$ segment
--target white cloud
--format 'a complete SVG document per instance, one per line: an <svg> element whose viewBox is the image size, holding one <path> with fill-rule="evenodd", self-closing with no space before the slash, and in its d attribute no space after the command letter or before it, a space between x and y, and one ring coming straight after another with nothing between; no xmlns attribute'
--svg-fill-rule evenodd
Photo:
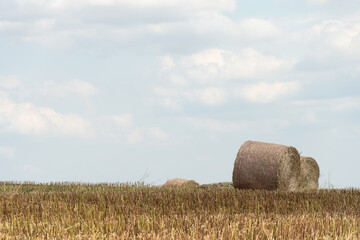
<svg viewBox="0 0 360 240"><path fill-rule="evenodd" d="M81 24L72 24L72 26L68 26L68 25L60 22L65 21L54 16L48 17L49 13L47 13L43 16L36 11L34 11L34 19L29 19L29 15L27 18L23 19L21 14L18 18L15 16L8 20L0 20L0 33L4 36L9 37L18 38L24 41L29 42L35 43L45 47L65 48L73 45L75 41L82 37L90 36L89 35L91 31L86 30ZM31 9L25 11L31 16ZM19 12L23 12L20 9ZM60 28L59 25L63 25Z"/></svg>
<svg viewBox="0 0 360 240"><path fill-rule="evenodd" d="M151 127L153 128L148 128L147 131L150 136L156 139L165 140L168 138L168 135L162 130L158 127Z"/></svg>
<svg viewBox="0 0 360 240"><path fill-rule="evenodd" d="M165 1L161 0L153 1L112 1L108 0L98 1L85 1L55 0L51 1L37 0L17 0L14 9L7 9L6 19L0 22L0 32L6 32L5 36L15 36L23 40L35 43L45 47L66 48L81 43L85 40L89 44L107 41L109 43L122 43L137 40L147 44L151 44L147 39L160 37L161 45L172 45L174 41L186 38L190 39L201 38L209 42L242 42L251 43L255 41L265 41L281 37L282 33L278 26L270 20L257 18L252 18L239 21L235 21L221 13L225 11L233 11L236 6L236 0L202 0L194 1L186 0L182 1L178 0ZM179 38L179 34L184 37Z"/></svg>
<svg viewBox="0 0 360 240"><path fill-rule="evenodd" d="M185 101L190 102L200 102L211 106L220 105L225 103L227 99L227 93L225 89L217 87L201 88L202 89L193 90L178 88L158 87L154 87L154 91L157 96L160 97L160 101L163 106L171 108L179 108L181 103Z"/></svg>
<svg viewBox="0 0 360 240"><path fill-rule="evenodd" d="M224 89L212 87L213 88L206 88L202 90L195 91L195 95L199 100L208 105L218 105L222 104L226 102L226 92Z"/></svg>
<svg viewBox="0 0 360 240"><path fill-rule="evenodd" d="M5 34L11 36L16 35L16 33L20 32L24 32L25 30L25 23L18 21L12 21L0 20L0 32L2 32L5 36Z"/></svg>
<svg viewBox="0 0 360 240"><path fill-rule="evenodd" d="M267 39L271 38L280 37L282 34L282 32L277 25L276 25L272 22L271 21L257 18L250 18L244 20L240 22L239 23L240 32L246 37L250 39Z"/></svg>
<svg viewBox="0 0 360 240"><path fill-rule="evenodd" d="M78 35L79 35L79 33L73 30L55 31L56 30L52 31L47 31L36 33L31 32L31 33L25 35L22 39L23 40L27 42L29 42L37 44L46 48L58 48L63 49L72 47L75 43ZM86 33L82 33L80 37L85 38L86 37ZM28 24L30 29L32 27L31 24Z"/></svg>
<svg viewBox="0 0 360 240"><path fill-rule="evenodd" d="M351 43L353 38L357 36L359 34L358 30L360 30L360 29L355 29L352 27L347 26L343 22L339 21L326 21L322 23L317 25L312 28L314 34L321 37L323 41L326 45L335 49L342 50L346 48L348 48Z"/></svg>
<svg viewBox="0 0 360 240"><path fill-rule="evenodd" d="M343 98L334 100L334 105L333 105L335 110L338 111L346 111L360 109L360 97L349 97L347 98Z"/></svg>
<svg viewBox="0 0 360 240"><path fill-rule="evenodd" d="M328 57L334 58L343 57L351 59L360 59L360 21L357 19L348 19L344 20L330 20L324 21L319 24L314 25L310 30L304 33L306 38L309 40L312 47L311 50L311 55L326 61Z"/></svg>
<svg viewBox="0 0 360 240"><path fill-rule="evenodd" d="M0 146L0 156L2 156L6 158L13 158L14 156L14 151L13 149L8 147Z"/></svg>
<svg viewBox="0 0 360 240"><path fill-rule="evenodd" d="M55 0L51 1L41 0L16 0L17 4L22 7L38 7L42 9L65 10L69 10L73 9L77 10L91 6L117 7L130 8L166 8L177 9L180 11L212 11L233 10L235 7L235 0L199 0L195 2L190 0L154 0L150 1L146 0L139 0L135 1L129 0L122 0L118 1L114 0L80 0L75 2L70 0Z"/></svg>
<svg viewBox="0 0 360 240"><path fill-rule="evenodd" d="M77 115L73 114L66 115L58 113L49 108L35 106L29 103L15 103L6 97L0 97L0 126L2 126L3 130L29 135L52 135L50 136L65 135L87 137L92 135L93 130L90 122Z"/></svg>
<svg viewBox="0 0 360 240"><path fill-rule="evenodd" d="M176 66L175 65L175 64L171 56L170 55L166 55L164 56L163 56L159 58L161 62L162 67L162 71L165 71L170 69Z"/></svg>
<svg viewBox="0 0 360 240"><path fill-rule="evenodd" d="M208 49L193 54L175 58L169 55L174 63L172 68L167 71L165 75L168 77L168 84L162 86L154 87L153 90L157 98L156 102L167 108L180 109L183 103L202 103L211 106L222 105L229 101L229 89L234 89L233 85L235 81L242 81L246 82L255 79L271 79L291 70L296 61L292 59L282 59L269 55L265 55L253 49L249 48L243 49L235 52L216 48ZM297 83L292 82L290 83L277 83L273 84L263 83L259 85L249 85L236 92L239 95L250 101L261 102L270 102L275 100L283 95L287 92L291 92L297 89ZM208 86L210 82L212 86ZM203 86L207 83L207 87Z"/></svg>
<svg viewBox="0 0 360 240"><path fill-rule="evenodd" d="M57 112L50 108L36 106L30 103L16 103L10 99L7 93L0 91L0 130L28 135L57 136L70 136L89 137L95 135L122 139L127 143L139 143L146 140L150 141L154 140L161 141L165 140L168 136L160 127L140 127L135 124L133 115L129 113L119 115L103 116L90 121L75 114L62 114ZM68 94L75 93L86 96L93 91L93 87L86 88L91 85L84 84L80 81L74 81L64 85L54 84L48 85L42 89L43 93L61 96Z"/></svg>
<svg viewBox="0 0 360 240"><path fill-rule="evenodd" d="M154 87L154 91L158 96L165 97L176 97L180 94L178 90L178 89L166 87L161 87L161 86L159 87Z"/></svg>
<svg viewBox="0 0 360 240"><path fill-rule="evenodd" d="M129 143L133 144L135 143L139 143L143 141L144 137L144 136L141 130L140 129L136 129L134 130L127 135L127 137L126 142Z"/></svg>
<svg viewBox="0 0 360 240"><path fill-rule="evenodd" d="M7 75L9 76L4 76L0 77L0 88L2 88L8 90L13 89L20 85L20 81L18 77L14 75Z"/></svg>
<svg viewBox="0 0 360 240"><path fill-rule="evenodd" d="M124 114L102 117L96 125L100 135L102 136L121 139L123 142L131 144L140 143L146 141L151 141L155 140L160 141L165 140L168 136L161 128L157 127L146 127L140 126L135 123L133 115L129 113Z"/></svg>
<svg viewBox="0 0 360 240"><path fill-rule="evenodd" d="M224 59L224 55L226 51L219 49L208 49L201 52L188 56L184 57L180 60L180 64L181 64L186 67L198 66L207 67L213 65L215 65L219 67L223 67L225 64Z"/></svg>
<svg viewBox="0 0 360 240"><path fill-rule="evenodd" d="M260 83L246 86L235 90L235 94L244 98L248 101L253 102L264 103L268 103L276 100L282 97L290 94L298 90L299 86L298 82L282 82L268 83L262 82Z"/></svg>
<svg viewBox="0 0 360 240"><path fill-rule="evenodd" d="M120 127L123 129L128 129L134 126L134 122L132 114L127 113L127 114L112 116L109 118L111 119Z"/></svg>
<svg viewBox="0 0 360 240"><path fill-rule="evenodd" d="M224 120L208 118L194 117L185 117L183 120L197 129L202 129L210 132L219 133L233 133L238 132L244 136L253 137L258 136L263 137L266 135L273 135L277 131L286 128L290 125L289 120L283 117L275 116L264 118L250 119L244 120L240 119L234 120Z"/></svg>
<svg viewBox="0 0 360 240"><path fill-rule="evenodd" d="M199 128L209 130L215 132L228 132L241 131L246 129L248 125L243 122L239 122L220 120L205 118L186 117L184 120L196 128Z"/></svg>
<svg viewBox="0 0 360 240"><path fill-rule="evenodd" d="M161 105L166 108L173 109L180 109L182 105L182 99L176 98L164 97L166 98L161 98L159 101L160 105Z"/></svg>
<svg viewBox="0 0 360 240"><path fill-rule="evenodd" d="M190 10L191 9L212 11L211 10L219 11L224 10L233 10L235 7L235 0L199 0L195 2L190 0L158 0L152 1L142 0L138 1L126 0L122 0L121 4L131 5L137 7L171 7ZM116 0L111 2L117 2Z"/></svg>
<svg viewBox="0 0 360 240"><path fill-rule="evenodd" d="M117 115L103 116L96 120L95 126L96 126L97 131L100 136L111 137L118 137L127 134L135 128L135 125L133 115L129 113L124 113L126 114Z"/></svg>
<svg viewBox="0 0 360 240"><path fill-rule="evenodd" d="M180 64L179 68L186 72L188 76L188 78L200 81L204 81L214 79L218 79L251 78L258 78L290 71L295 63L295 59L282 59L269 55L265 55L251 48L247 48L240 51L235 52L219 49L208 49L192 55L183 57L177 62Z"/></svg>
<svg viewBox="0 0 360 240"><path fill-rule="evenodd" d="M60 97L65 97L73 95L75 95L83 97L89 97L94 95L97 93L97 89L90 83L76 79L72 80L70 80L62 83L48 82L44 84L39 86L34 90L37 94L53 96Z"/></svg>
<svg viewBox="0 0 360 240"><path fill-rule="evenodd" d="M174 74L171 74L170 76L170 80L173 85L179 87L185 86L187 83L187 81L182 76Z"/></svg>
<svg viewBox="0 0 360 240"><path fill-rule="evenodd" d="M160 28L156 28L156 30L162 29L159 33L163 34L174 35L180 31L184 32L184 37L188 37L187 33L193 37L200 38L206 42L215 43L215 45L227 43L231 44L242 45L242 46L255 43L281 40L284 34L280 27L271 20L256 18L246 18L239 21L232 20L231 18L219 13L206 13L187 19L185 18L181 21L155 24ZM205 46L199 46L203 48Z"/></svg>

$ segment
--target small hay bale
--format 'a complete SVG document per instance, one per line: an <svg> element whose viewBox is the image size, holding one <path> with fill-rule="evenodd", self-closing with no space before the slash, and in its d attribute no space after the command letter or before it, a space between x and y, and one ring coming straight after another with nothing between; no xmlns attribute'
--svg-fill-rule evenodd
<svg viewBox="0 0 360 240"><path fill-rule="evenodd" d="M208 189L220 188L222 189L227 188L225 189L234 188L232 182L218 182L220 183L216 183L206 184L200 185L201 188Z"/></svg>
<svg viewBox="0 0 360 240"><path fill-rule="evenodd" d="M317 190L319 185L318 180L319 180L320 172L319 167L315 159L314 159L310 157L305 157L301 156L300 161L300 190L304 191L309 190Z"/></svg>
<svg viewBox="0 0 360 240"><path fill-rule="evenodd" d="M276 189L284 191L294 191L298 190L300 177L300 157L298 151L293 147L283 145L252 141L246 141L240 148L234 163L233 176L233 183L235 188L242 189L259 189L274 190Z"/></svg>
<svg viewBox="0 0 360 240"><path fill-rule="evenodd" d="M169 180L162 186L167 187L195 187L200 186L198 185L200 184L193 180L184 179L180 178L173 178Z"/></svg>

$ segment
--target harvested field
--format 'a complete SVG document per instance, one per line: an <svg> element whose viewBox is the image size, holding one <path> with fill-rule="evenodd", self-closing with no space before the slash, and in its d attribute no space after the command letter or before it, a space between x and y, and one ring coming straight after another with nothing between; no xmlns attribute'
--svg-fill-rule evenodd
<svg viewBox="0 0 360 240"><path fill-rule="evenodd" d="M293 192L254 190L240 190L232 188L168 188L140 185L118 184L76 184L72 183L56 184L30 184L0 183L0 239L7 239L194 239L351 239L360 239L360 190L355 189L341 190L321 190L314 192Z"/></svg>
<svg viewBox="0 0 360 240"><path fill-rule="evenodd" d="M293 191L298 190L300 177L300 157L297 150L295 148L277 144L251 141L246 141L240 148L234 163L233 176L233 183L235 188L244 189L260 189L273 190L277 189L287 191Z"/></svg>

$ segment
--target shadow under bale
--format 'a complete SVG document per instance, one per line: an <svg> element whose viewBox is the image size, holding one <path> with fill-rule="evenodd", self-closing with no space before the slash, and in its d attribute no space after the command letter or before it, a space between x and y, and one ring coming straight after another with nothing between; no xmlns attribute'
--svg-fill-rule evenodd
<svg viewBox="0 0 360 240"><path fill-rule="evenodd" d="M234 163L233 176L233 183L235 188L242 189L259 189L274 190L295 191L299 189L300 173L300 157L298 151L293 147L283 145L252 141L246 141L240 148Z"/></svg>

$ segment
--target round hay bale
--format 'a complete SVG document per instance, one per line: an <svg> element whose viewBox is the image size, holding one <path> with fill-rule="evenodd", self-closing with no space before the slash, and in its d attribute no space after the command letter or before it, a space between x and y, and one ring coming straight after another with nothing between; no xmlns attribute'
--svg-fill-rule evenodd
<svg viewBox="0 0 360 240"><path fill-rule="evenodd" d="M300 157L298 151L293 147L283 145L252 141L246 141L240 148L234 163L233 176L233 183L235 188L242 189L260 189L273 190L277 189L287 191L293 191L298 190L300 177Z"/></svg>
<svg viewBox="0 0 360 240"><path fill-rule="evenodd" d="M162 186L167 187L196 187L200 185L196 182L197 181L185 179L179 178L173 178L169 180Z"/></svg>
<svg viewBox="0 0 360 240"><path fill-rule="evenodd" d="M320 172L319 167L315 159L308 157L301 156L300 161L300 189L304 191L309 190L317 190L319 185L318 180L319 180Z"/></svg>

